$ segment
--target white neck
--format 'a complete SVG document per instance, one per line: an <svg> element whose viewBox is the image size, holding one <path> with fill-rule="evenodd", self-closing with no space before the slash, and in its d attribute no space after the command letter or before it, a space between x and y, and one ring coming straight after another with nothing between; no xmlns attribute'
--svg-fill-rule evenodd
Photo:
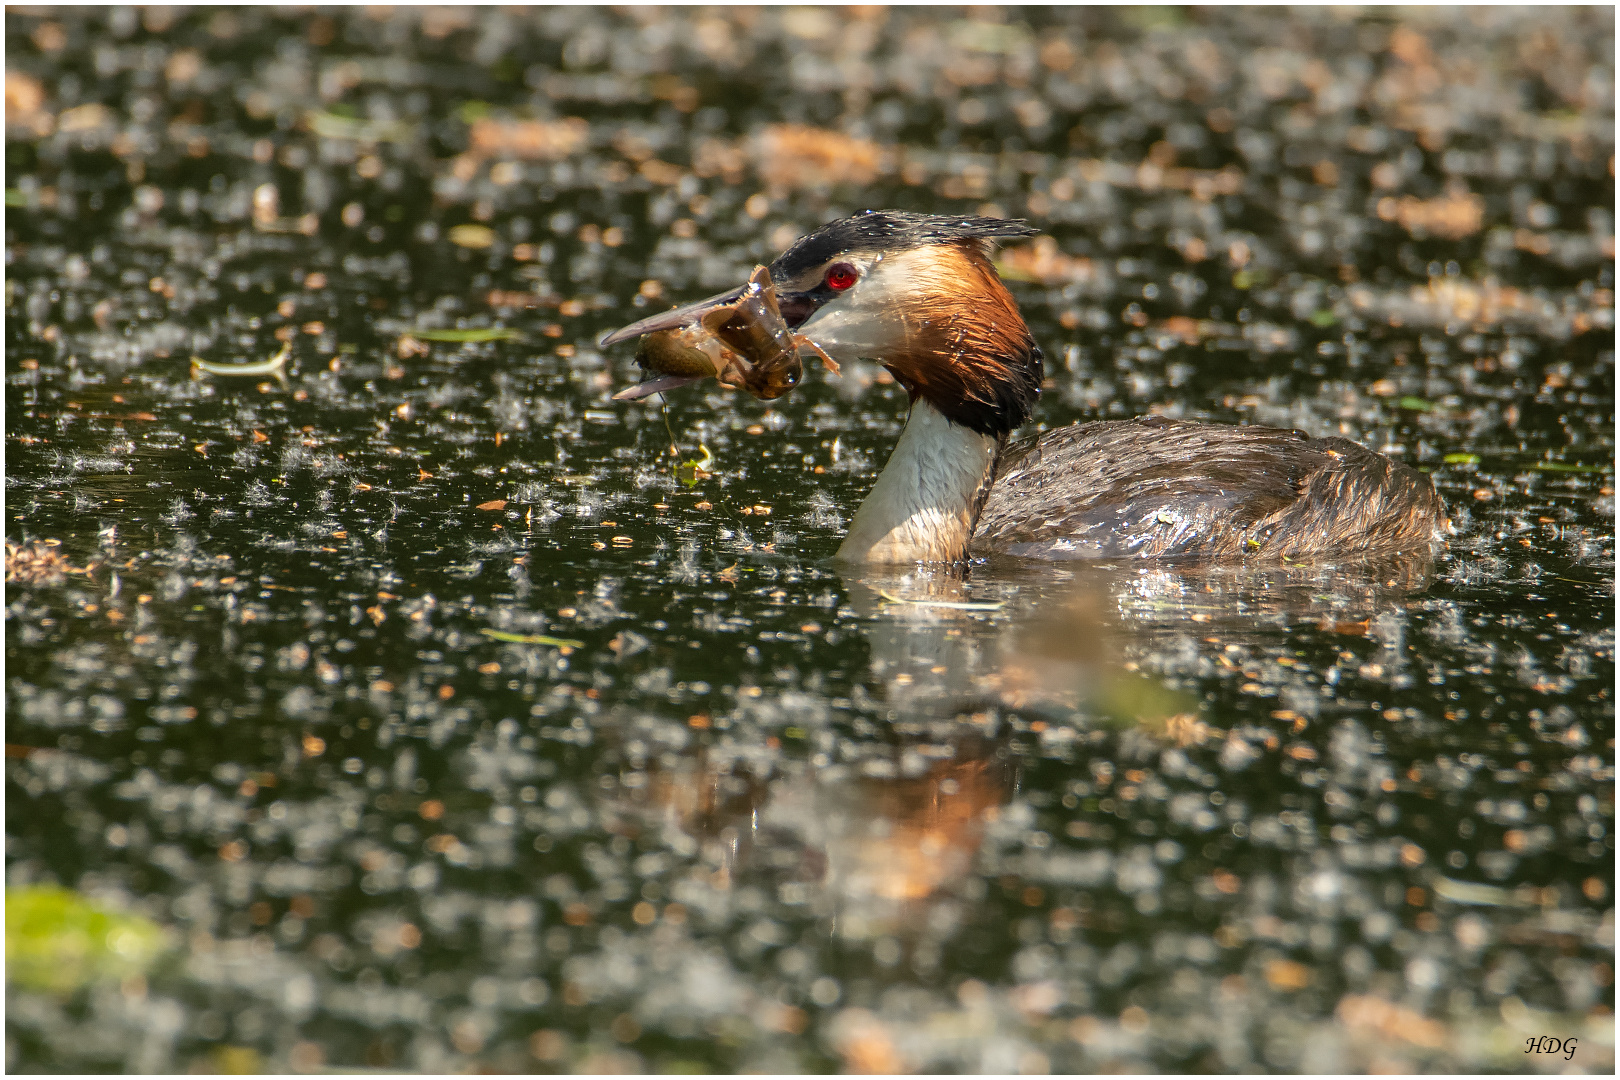
<svg viewBox="0 0 1620 1080"><path fill-rule="evenodd" d="M870 493L855 514L848 535L836 554L840 560L861 563L953 562L965 558L973 527L974 505L995 461L998 440L949 421L924 400L918 400L889 460Z"/></svg>

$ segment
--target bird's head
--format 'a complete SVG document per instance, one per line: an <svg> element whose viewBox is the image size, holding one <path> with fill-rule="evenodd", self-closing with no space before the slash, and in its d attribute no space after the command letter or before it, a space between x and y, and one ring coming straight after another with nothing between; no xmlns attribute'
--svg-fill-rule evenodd
<svg viewBox="0 0 1620 1080"><path fill-rule="evenodd" d="M996 238L1032 236L1038 231L1017 220L886 211L867 211L826 224L799 240L768 266L783 320L840 362L864 358L883 364L915 400L923 399L952 421L989 436L1007 433L1027 420L1039 392L1043 372L1041 356L1016 305L988 258ZM697 321L704 310L736 300L735 290L628 326L603 340L605 345L639 334Z"/></svg>

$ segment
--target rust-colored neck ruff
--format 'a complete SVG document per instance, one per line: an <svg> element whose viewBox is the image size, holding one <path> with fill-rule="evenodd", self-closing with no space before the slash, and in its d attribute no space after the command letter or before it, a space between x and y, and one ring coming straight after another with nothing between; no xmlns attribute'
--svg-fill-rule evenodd
<svg viewBox="0 0 1620 1080"><path fill-rule="evenodd" d="M896 298L905 330L879 358L915 400L924 399L946 418L981 434L996 436L1010 432L1028 419L1039 392L1043 374L1042 358L1015 303L984 251L975 241L928 246L903 254L902 294Z"/></svg>

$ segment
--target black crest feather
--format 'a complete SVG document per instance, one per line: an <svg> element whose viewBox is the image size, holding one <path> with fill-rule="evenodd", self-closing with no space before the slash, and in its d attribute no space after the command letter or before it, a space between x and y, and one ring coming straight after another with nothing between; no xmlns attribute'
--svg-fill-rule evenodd
<svg viewBox="0 0 1620 1080"><path fill-rule="evenodd" d="M940 215L888 210L865 210L849 217L829 222L798 241L772 263L770 269L775 281L786 281L847 251L869 249L896 251L929 245L967 240L989 240L994 238L1035 236L1040 232L1021 219L1003 219L964 215Z"/></svg>

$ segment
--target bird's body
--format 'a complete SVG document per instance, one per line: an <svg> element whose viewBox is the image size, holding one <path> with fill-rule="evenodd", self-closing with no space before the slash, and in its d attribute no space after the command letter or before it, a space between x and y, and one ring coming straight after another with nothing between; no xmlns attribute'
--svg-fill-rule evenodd
<svg viewBox="0 0 1620 1080"><path fill-rule="evenodd" d="M1294 558L1326 552L1346 554L1425 547L1446 514L1429 478L1343 438L1314 439L1300 431L1263 427L1237 427L1149 418L1072 425L1005 447L971 542L974 552L1050 558L1180 557L1224 561L1246 558Z"/></svg>
<svg viewBox="0 0 1620 1080"><path fill-rule="evenodd" d="M1373 553L1427 547L1450 526L1430 478L1349 441L1275 428L1239 427L1151 418L1078 424L1012 443L1009 434L1028 419L1040 391L1044 359L987 254L992 238L1034 234L1023 222L871 211L825 225L790 248L769 267L785 322L839 361L872 358L884 365L912 397L911 415L891 458L853 519L837 557L851 563L957 562L973 556L998 554L1049 559L1151 557L1214 561ZM733 298L728 294L621 329L603 343L676 325Z"/></svg>

